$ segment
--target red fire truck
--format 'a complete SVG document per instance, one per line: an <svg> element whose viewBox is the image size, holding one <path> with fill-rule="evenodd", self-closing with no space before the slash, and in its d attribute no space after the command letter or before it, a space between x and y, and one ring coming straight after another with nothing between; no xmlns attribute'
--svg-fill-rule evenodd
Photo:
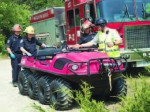
<svg viewBox="0 0 150 112"><path fill-rule="evenodd" d="M37 38L49 43L52 45L57 45L59 44L61 40L67 40L67 44L76 44L78 40L81 36L81 25L84 19L90 19L94 23L97 18L105 18L108 22L107 26L116 29L119 33L123 40L123 44L121 46L120 44L120 49L121 55L126 55L130 56L129 61L130 65L133 67L141 67L149 65L150 63L147 62L142 59L146 56L150 57L150 1L148 0L65 0L65 8L55 7L47 9L34 13L32 17L31 18L31 24L35 27L37 35L36 34ZM137 49L140 50L140 51L142 55L140 55L133 50Z"/></svg>

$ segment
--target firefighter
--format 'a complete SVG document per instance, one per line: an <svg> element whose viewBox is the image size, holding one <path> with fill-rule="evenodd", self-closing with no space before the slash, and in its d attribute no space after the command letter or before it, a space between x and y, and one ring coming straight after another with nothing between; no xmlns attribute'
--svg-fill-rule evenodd
<svg viewBox="0 0 150 112"><path fill-rule="evenodd" d="M31 56L35 57L37 52L36 45L40 46L45 48L46 46L46 44L39 42L35 37L35 32L33 27L31 26L27 26L29 27L25 27L27 28L23 31L26 33L26 37L25 38L21 40L20 45L20 50L25 54L29 56Z"/></svg>
<svg viewBox="0 0 150 112"><path fill-rule="evenodd" d="M92 24L89 20L86 20L82 25L82 29L83 33L82 31L83 34L81 38L79 39L78 44L81 44L79 45L86 43L90 41L95 37L96 33L93 32L93 27L96 25ZM97 48L99 46L96 45L94 45L90 47L94 48Z"/></svg>
<svg viewBox="0 0 150 112"><path fill-rule="evenodd" d="M14 87L18 87L17 86L18 75L21 69L21 68L18 64L20 63L22 55L22 53L19 47L20 42L22 39L21 35L20 37L21 28L19 24L15 24L12 29L13 33L13 35L9 37L8 41L7 39L7 45L6 43L7 49L7 50L9 54L11 60L12 72L12 83Z"/></svg>
<svg viewBox="0 0 150 112"><path fill-rule="evenodd" d="M98 25L99 30L95 37L94 38L94 39L89 42L88 42L84 44L73 46L76 48L84 47L88 47L98 43L99 47L98 48L100 52L105 52L111 57L120 57L120 53L118 45L119 45L123 42L122 41L121 37L120 37L118 32L114 29L108 28L106 25L107 23L105 19L101 18L97 19L95 23L96 25L97 27Z"/></svg>
<svg viewBox="0 0 150 112"><path fill-rule="evenodd" d="M70 45L69 47L72 47L80 45L86 43L90 41L95 37L96 33L93 32L93 27L96 26L89 21L90 20L85 20L85 22L83 22L81 29L82 33L83 33L82 37L78 40L78 44L74 45ZM97 48L99 46L95 45L93 45L89 47L93 48Z"/></svg>

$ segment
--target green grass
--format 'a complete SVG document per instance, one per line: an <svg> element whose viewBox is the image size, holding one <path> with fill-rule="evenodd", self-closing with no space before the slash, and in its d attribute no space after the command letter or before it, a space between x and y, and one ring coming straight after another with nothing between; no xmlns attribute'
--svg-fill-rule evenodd
<svg viewBox="0 0 150 112"><path fill-rule="evenodd" d="M0 60L3 59L8 59L9 57L9 56L5 54L6 55L4 55L0 53Z"/></svg>

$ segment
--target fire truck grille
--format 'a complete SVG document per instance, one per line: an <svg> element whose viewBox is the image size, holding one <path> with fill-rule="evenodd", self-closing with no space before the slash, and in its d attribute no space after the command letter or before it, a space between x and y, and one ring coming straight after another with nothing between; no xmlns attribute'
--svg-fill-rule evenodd
<svg viewBox="0 0 150 112"><path fill-rule="evenodd" d="M150 26L139 26L141 27L133 26L135 27L131 26L133 27L125 27L125 35L126 45L126 49L131 49L146 48L150 48Z"/></svg>

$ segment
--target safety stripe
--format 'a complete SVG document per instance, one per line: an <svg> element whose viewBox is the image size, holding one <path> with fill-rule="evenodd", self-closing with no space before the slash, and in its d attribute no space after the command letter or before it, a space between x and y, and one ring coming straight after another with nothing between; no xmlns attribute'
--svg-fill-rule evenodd
<svg viewBox="0 0 150 112"><path fill-rule="evenodd" d="M110 52L119 51L118 49L114 49L110 50L106 50L106 52ZM105 51L105 49L98 49L98 51Z"/></svg>

